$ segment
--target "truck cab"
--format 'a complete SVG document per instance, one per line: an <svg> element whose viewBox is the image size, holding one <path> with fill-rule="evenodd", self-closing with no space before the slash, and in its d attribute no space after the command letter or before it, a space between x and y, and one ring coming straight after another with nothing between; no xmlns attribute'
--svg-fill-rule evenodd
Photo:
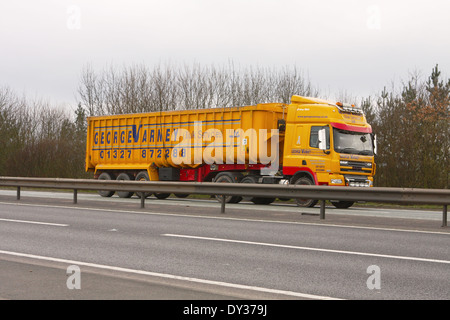
<svg viewBox="0 0 450 320"><path fill-rule="evenodd" d="M293 96L291 104L287 106L286 128L283 155L283 176L288 177L291 184L307 184L337 186L373 187L373 176L375 172L374 154L376 142L371 127L367 122L362 110L354 105L349 105L338 102L334 103L319 99L306 97ZM342 208L351 206L354 202L332 202L336 206ZM313 206L318 201L310 200L298 205Z"/></svg>

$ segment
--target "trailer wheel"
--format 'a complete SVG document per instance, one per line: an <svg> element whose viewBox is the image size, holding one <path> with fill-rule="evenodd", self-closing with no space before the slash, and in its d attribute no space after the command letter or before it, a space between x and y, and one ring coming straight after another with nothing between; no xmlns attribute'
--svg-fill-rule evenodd
<svg viewBox="0 0 450 320"><path fill-rule="evenodd" d="M238 173L233 173L225 172L227 173L222 173L218 174L214 180L214 182L221 183L238 183L240 182L242 178L242 174ZM225 198L225 202L228 203L237 203L241 201L243 197L239 196L226 196ZM222 197L221 195L217 195L215 196L218 201L222 201Z"/></svg>
<svg viewBox="0 0 450 320"><path fill-rule="evenodd" d="M253 197L244 197L245 200L249 200L255 204L261 204L266 205L271 203L275 201L275 198L271 198ZM242 179L241 182L242 183L258 183L258 177L253 175L248 175Z"/></svg>
<svg viewBox="0 0 450 320"><path fill-rule="evenodd" d="M189 196L189 194L185 194L175 193L174 195L179 198L185 198Z"/></svg>
<svg viewBox="0 0 450 320"><path fill-rule="evenodd" d="M273 203L275 200L275 198L266 198L254 197L251 201L255 204L263 205L267 205Z"/></svg>
<svg viewBox="0 0 450 320"><path fill-rule="evenodd" d="M130 198L134 193L135 192L123 191L117 191L118 196L121 198ZM121 173L117 176L116 180L123 180L127 181L131 180L130 176L126 173Z"/></svg>
<svg viewBox="0 0 450 320"><path fill-rule="evenodd" d="M318 200L310 199L303 199L297 198L296 201L297 205L301 207L313 207L317 204ZM313 185L313 183L310 179L305 177L301 177L294 182L295 185Z"/></svg>
<svg viewBox="0 0 450 320"><path fill-rule="evenodd" d="M255 184L258 183L258 179L257 176L251 175L247 175L239 182L242 183L251 183ZM241 197L243 198L242 200L248 201L252 201L253 197L245 196Z"/></svg>
<svg viewBox="0 0 450 320"><path fill-rule="evenodd" d="M329 201L337 208L339 208L346 209L352 206L355 203L352 201Z"/></svg>
<svg viewBox="0 0 450 320"><path fill-rule="evenodd" d="M115 192L116 191L103 190L99 190L98 193L100 196L105 197L111 197ZM98 178L98 180L112 180L112 178L110 174L106 172L102 172Z"/></svg>
<svg viewBox="0 0 450 320"><path fill-rule="evenodd" d="M170 193L154 193L155 197L159 199L165 199L169 197L170 195Z"/></svg>
<svg viewBox="0 0 450 320"><path fill-rule="evenodd" d="M135 180L138 181L149 181L149 177L147 171L140 171L136 176ZM152 195L152 193L150 192L136 192L136 195L140 198L141 198L143 194L145 198L146 198Z"/></svg>

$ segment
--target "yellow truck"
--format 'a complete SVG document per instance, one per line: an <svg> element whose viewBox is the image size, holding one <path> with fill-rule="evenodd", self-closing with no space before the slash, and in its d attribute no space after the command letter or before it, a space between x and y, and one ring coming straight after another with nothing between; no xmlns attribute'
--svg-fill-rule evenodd
<svg viewBox="0 0 450 320"><path fill-rule="evenodd" d="M354 105L335 103L315 98L293 95L290 104L276 103L267 103L250 106L193 110L155 112L147 113L89 117L86 152L86 170L94 173L94 178L103 179L195 182L262 183L372 187L375 170L374 155L376 151L376 138L361 109ZM314 206L318 200L310 199L296 199L298 206ZM354 203L346 201L331 201L337 208L348 208ZM275 198L252 198L253 203L270 204ZM238 196L228 196L226 202L238 203L243 198ZM118 192L119 197L132 197L132 192ZM101 191L100 196L109 197L115 193L110 191ZM170 194L155 194L159 199L166 198ZM188 196L184 194L174 194L180 197Z"/></svg>

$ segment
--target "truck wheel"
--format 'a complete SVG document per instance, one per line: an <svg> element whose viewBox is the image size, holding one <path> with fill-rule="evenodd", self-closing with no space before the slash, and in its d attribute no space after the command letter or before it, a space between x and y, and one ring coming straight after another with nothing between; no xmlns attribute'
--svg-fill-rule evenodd
<svg viewBox="0 0 450 320"><path fill-rule="evenodd" d="M313 207L317 204L318 200L310 199L303 199L297 198L296 201L297 205L301 207ZM313 183L310 179L305 177L300 177L302 178L297 179L294 184L297 185L313 185Z"/></svg>
<svg viewBox="0 0 450 320"><path fill-rule="evenodd" d="M118 191L117 193L120 198L130 198L134 193L135 192L123 191ZM127 181L131 180L130 176L126 173L121 173L117 176L116 180L122 180Z"/></svg>
<svg viewBox="0 0 450 320"><path fill-rule="evenodd" d="M156 198L161 199L165 199L169 197L170 195L170 193L156 193L154 194Z"/></svg>
<svg viewBox="0 0 450 320"><path fill-rule="evenodd" d="M149 181L149 177L147 172L145 171L140 171L136 176L135 180L138 181ZM143 194L145 197L146 198L152 195L152 193L150 192L136 192L136 195L140 198L141 198Z"/></svg>
<svg viewBox="0 0 450 320"><path fill-rule="evenodd" d="M352 201L329 201L337 208L339 208L346 209L352 206L355 203Z"/></svg>
<svg viewBox="0 0 450 320"><path fill-rule="evenodd" d="M251 183L255 184L258 183L258 179L257 176L250 175L246 175L240 182L241 183ZM254 197L243 196L242 199L243 200L248 201L252 201L252 200Z"/></svg>
<svg viewBox="0 0 450 320"><path fill-rule="evenodd" d="M240 182L242 175L239 173L222 173L217 175L214 181L214 182L221 183L236 183ZM239 196L226 196L225 202L228 203L237 203L241 201L243 197ZM222 200L222 196L220 195L216 195L216 199L221 202Z"/></svg>
<svg viewBox="0 0 450 320"><path fill-rule="evenodd" d="M264 198L254 197L251 201L255 204L263 205L267 205L273 203L275 200L275 198Z"/></svg>
<svg viewBox="0 0 450 320"><path fill-rule="evenodd" d="M116 191L103 190L99 190L98 193L100 196L105 197L111 197L115 192ZM98 178L98 180L112 180L112 178L110 174L106 172L102 172Z"/></svg>
<svg viewBox="0 0 450 320"><path fill-rule="evenodd" d="M185 194L175 193L174 195L179 198L185 198L189 196L189 194Z"/></svg>
<svg viewBox="0 0 450 320"><path fill-rule="evenodd" d="M266 205L271 203L275 201L275 198L267 198L257 197L253 197L247 198L249 197L244 197L245 200L249 200L253 202L255 204L262 204ZM242 183L258 183L258 176L248 175L242 179L241 182Z"/></svg>

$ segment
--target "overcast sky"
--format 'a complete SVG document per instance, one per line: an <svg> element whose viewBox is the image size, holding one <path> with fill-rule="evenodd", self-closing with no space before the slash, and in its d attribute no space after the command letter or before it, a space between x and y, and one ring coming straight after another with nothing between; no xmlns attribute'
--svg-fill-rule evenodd
<svg viewBox="0 0 450 320"><path fill-rule="evenodd" d="M271 67L296 65L325 95L332 96L342 90L353 96L374 95L395 81L398 85L417 69L426 77L437 63L444 75L450 77L450 0L344 0L163 0L159 1L129 0L78 1L74 0L6 0L0 2L0 87L6 86L32 97L41 97L59 104L76 105L76 92L83 66L90 64L99 71L112 64L118 67L144 64L150 67L160 63L185 64L197 63L204 64L225 65L231 60L242 67L250 66Z"/></svg>

